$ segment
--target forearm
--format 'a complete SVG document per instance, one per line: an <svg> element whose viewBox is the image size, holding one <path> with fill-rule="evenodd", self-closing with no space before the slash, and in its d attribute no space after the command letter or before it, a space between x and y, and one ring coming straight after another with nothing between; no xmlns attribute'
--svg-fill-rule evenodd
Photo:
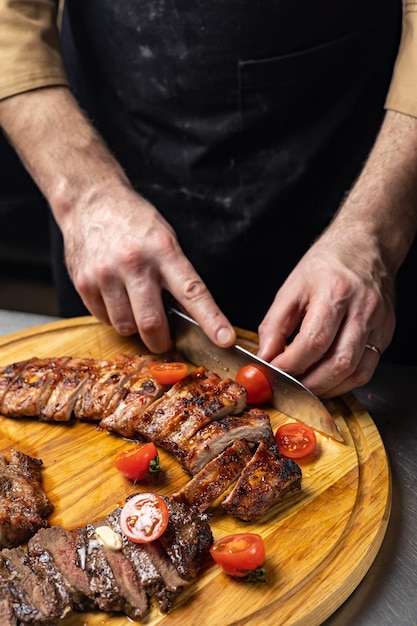
<svg viewBox="0 0 417 626"><path fill-rule="evenodd" d="M47 199L59 224L63 223L76 205L87 206L94 201L94 195L118 185L128 185L128 181L121 168L81 110L68 89L64 87L54 87L30 91L4 100L0 102L0 124L17 151L23 163Z"/></svg>
<svg viewBox="0 0 417 626"><path fill-rule="evenodd" d="M362 235L375 241L379 248L386 267L395 274L404 260L417 232L417 119L400 113L388 111L375 145L360 176L335 218L329 230L339 233L345 232L361 239Z"/></svg>

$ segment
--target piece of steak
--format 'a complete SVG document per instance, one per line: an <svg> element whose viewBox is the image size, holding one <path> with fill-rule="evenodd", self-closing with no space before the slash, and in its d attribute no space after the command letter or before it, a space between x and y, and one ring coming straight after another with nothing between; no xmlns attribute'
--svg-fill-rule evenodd
<svg viewBox="0 0 417 626"><path fill-rule="evenodd" d="M201 367L194 370L183 379L171 387L167 392L140 415L135 427L135 434L152 441L170 451L182 446L183 442L189 439L203 426L226 415L239 413L244 409L246 401L246 390L231 379L222 379L214 373Z"/></svg>
<svg viewBox="0 0 417 626"><path fill-rule="evenodd" d="M261 442L252 458L246 466L232 491L222 504L226 511L230 514L245 521L250 521L259 519L277 502L283 498L289 491L298 490L301 486L301 468L291 459L283 458L276 444L270 445Z"/></svg>
<svg viewBox="0 0 417 626"><path fill-rule="evenodd" d="M76 610L84 611L94 606L94 602L89 598L90 592L89 579L83 565L83 561L85 567L85 555L80 555L75 535L59 526L55 525L49 528L41 529L28 541L28 552L31 557L36 557L47 563L52 559L56 569L62 577L62 581L66 588L71 601L72 607Z"/></svg>
<svg viewBox="0 0 417 626"><path fill-rule="evenodd" d="M251 450L245 440L237 440L196 474L179 492L173 494L172 498L178 502L182 502L195 507L201 512L204 512L215 500L221 496L238 477L251 457Z"/></svg>
<svg viewBox="0 0 417 626"><path fill-rule="evenodd" d="M3 403L3 399L8 389L15 379L20 373L33 359L29 359L10 364L4 367L0 372L0 410L1 414L3 411L2 407Z"/></svg>
<svg viewBox="0 0 417 626"><path fill-rule="evenodd" d="M252 408L241 415L235 416L231 415L209 423L199 430L179 447L171 451L180 463L185 471L193 475L201 471L211 460L215 458L237 439L244 439L250 443L257 444L261 441L272 445L274 439L269 416L265 411L257 408Z"/></svg>
<svg viewBox="0 0 417 626"><path fill-rule="evenodd" d="M142 415L147 408L160 397L167 387L159 384L153 377L147 365L144 365L138 372L129 378L125 384L118 388L117 392L113 396L100 422L100 427L110 431L118 433L126 438L135 439L141 439L141 432L138 426Z"/></svg>
<svg viewBox="0 0 417 626"><path fill-rule="evenodd" d="M182 578L189 580L194 578L199 574L205 563L208 555L208 551L213 542L213 537L211 529L204 514L200 514L197 510L177 501L165 497L168 506L169 518L168 527L159 540L162 546Z"/></svg>
<svg viewBox="0 0 417 626"><path fill-rule="evenodd" d="M9 455L0 454L0 547L11 547L27 541L38 529L48 526L48 517L52 512L54 508L41 487L41 471L42 461L31 457L15 449L11 449Z"/></svg>
<svg viewBox="0 0 417 626"><path fill-rule="evenodd" d="M0 560L0 575L2 591L8 598L19 623L26 624L54 624L68 612L69 606L66 599L62 597L53 581L39 576L32 567L27 554L22 547L10 549L2 549Z"/></svg>
<svg viewBox="0 0 417 626"><path fill-rule="evenodd" d="M135 544L127 539L120 529L120 515L121 509L117 509L106 518L112 529L122 537L122 551L132 564L148 596L154 599L163 613L167 613L172 609L175 599L179 594L189 583L181 577L158 541L142 544Z"/></svg>
<svg viewBox="0 0 417 626"><path fill-rule="evenodd" d="M93 376L90 377L78 397L74 410L75 417L82 420L93 421L100 421L105 411L108 407L116 391L120 388L150 360L150 355L145 355L131 356L122 354L115 356L112 360L100 363Z"/></svg>
<svg viewBox="0 0 417 626"><path fill-rule="evenodd" d="M39 415L41 421L52 422L66 422L72 419L77 400L88 381L95 376L101 362L90 358L70 358L59 371L57 376L53 383L51 392L47 400L42 403Z"/></svg>
<svg viewBox="0 0 417 626"><path fill-rule="evenodd" d="M4 414L10 417L30 417L39 416L42 404L46 401L50 392L50 386L58 374L60 369L69 359L69 357L60 357L58 358L46 358L42 359L38 358L31 359L20 371L10 384L3 396L2 410Z"/></svg>

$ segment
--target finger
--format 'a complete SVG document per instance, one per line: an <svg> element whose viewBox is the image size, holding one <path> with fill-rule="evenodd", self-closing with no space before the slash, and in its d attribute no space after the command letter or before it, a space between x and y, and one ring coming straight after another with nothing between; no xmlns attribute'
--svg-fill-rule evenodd
<svg viewBox="0 0 417 626"><path fill-rule="evenodd" d="M228 347L236 341L236 334L232 325L217 305L203 281L185 257L183 261L170 266L165 273L166 284L164 286L184 309L202 328L207 335L213 342L221 347Z"/></svg>
<svg viewBox="0 0 417 626"><path fill-rule="evenodd" d="M362 356L354 372L340 383L333 387L317 394L324 398L332 398L341 395L366 384L370 381L379 363L380 355L377 351L371 350L365 346Z"/></svg>

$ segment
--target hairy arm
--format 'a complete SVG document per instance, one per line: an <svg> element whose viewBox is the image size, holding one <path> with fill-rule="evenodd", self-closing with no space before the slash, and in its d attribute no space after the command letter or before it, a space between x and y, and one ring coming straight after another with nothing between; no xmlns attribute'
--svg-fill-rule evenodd
<svg viewBox="0 0 417 626"><path fill-rule="evenodd" d="M391 341L395 325L395 277L408 252L417 231L417 119L394 111L388 111L376 142L359 178L330 225L304 256L279 291L259 330L260 340L259 355L297 376L316 393L325 396L334 396L368 382L378 362L378 354L364 348L367 343L376 345L382 350L386 349ZM300 324L300 328L290 346L284 351L286 341Z"/></svg>
<svg viewBox="0 0 417 626"><path fill-rule="evenodd" d="M0 101L0 123L27 169L47 199L63 234L67 266L73 281L87 308L103 322L112 324L120 334L131 334L138 331L149 349L159 353L170 348L169 330L161 295L162 290L167 290L200 324L214 342L228 346L235 338L234 330L181 250L174 231L153 206L134 191L121 168L83 113L66 87L47 87L25 92Z"/></svg>

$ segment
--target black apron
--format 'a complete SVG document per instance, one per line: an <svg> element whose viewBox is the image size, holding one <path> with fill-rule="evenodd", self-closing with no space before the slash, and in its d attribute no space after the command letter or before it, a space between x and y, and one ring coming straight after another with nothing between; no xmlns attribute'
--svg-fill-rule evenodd
<svg viewBox="0 0 417 626"><path fill-rule="evenodd" d="M352 0L348 2L273 0L148 0L117 2L113 0L67 0L63 31L63 47L68 71L75 93L125 169L135 188L153 203L175 229L183 249L232 323L255 330L283 281L328 222L357 175L377 133L398 44L401 4L398 0Z"/></svg>

